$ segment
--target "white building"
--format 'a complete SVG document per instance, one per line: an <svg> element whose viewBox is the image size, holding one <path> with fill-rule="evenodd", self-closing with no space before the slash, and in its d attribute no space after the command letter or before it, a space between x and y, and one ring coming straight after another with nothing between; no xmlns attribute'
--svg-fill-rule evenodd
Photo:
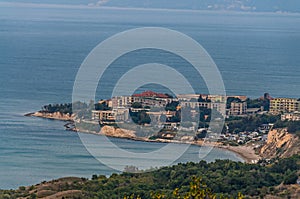
<svg viewBox="0 0 300 199"><path fill-rule="evenodd" d="M225 115L226 111L226 105L225 103L213 102L186 102L182 101L181 103L180 101L180 106L184 108L184 107L188 107L193 109L197 109L197 108L201 107L209 109L214 109L221 113Z"/></svg>
<svg viewBox="0 0 300 199"><path fill-rule="evenodd" d="M112 100L112 108L130 107L131 105L134 101L133 97L131 96L115 96L117 97L113 97Z"/></svg>
<svg viewBox="0 0 300 199"><path fill-rule="evenodd" d="M281 120L283 121L287 121L285 120L290 121L300 121L300 112L296 112L292 113L286 113L281 115Z"/></svg>

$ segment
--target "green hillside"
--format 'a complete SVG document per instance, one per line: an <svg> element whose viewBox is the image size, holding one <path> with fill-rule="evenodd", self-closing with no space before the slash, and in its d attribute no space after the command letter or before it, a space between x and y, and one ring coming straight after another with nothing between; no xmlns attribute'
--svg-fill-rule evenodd
<svg viewBox="0 0 300 199"><path fill-rule="evenodd" d="M139 173L131 173L113 174L109 177L99 175L93 175L92 179L76 178L64 178L50 182L46 182L30 187L21 187L17 190L3 191L0 192L0 198L15 198L19 197L24 198L30 198L43 197L55 194L61 198L97 198L112 199L123 198L126 196L133 196L127 198L184 198L184 196L189 195L187 198L198 198L191 195L191 193L198 194L204 194L209 198L222 198L227 197L242 198L240 193L251 198L258 197L263 198L267 195L278 195L284 198L295 198L296 191L289 188L299 189L299 185L295 185L299 176L300 166L300 155L296 155L286 159L276 160L274 164L265 166L257 164L249 164L224 160L220 160L210 163L205 162L180 164L174 166L162 168L154 171Z"/></svg>

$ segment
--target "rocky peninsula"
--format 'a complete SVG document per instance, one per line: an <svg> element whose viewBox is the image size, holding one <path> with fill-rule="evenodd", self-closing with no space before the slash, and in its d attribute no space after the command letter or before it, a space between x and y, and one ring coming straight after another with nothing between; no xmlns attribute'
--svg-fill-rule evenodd
<svg viewBox="0 0 300 199"><path fill-rule="evenodd" d="M65 114L58 112L50 113L39 111L31 113L25 114L25 116L32 117L37 117L47 119L64 121L69 122L65 125L67 130L70 130L81 133L88 133L105 136L117 138L128 139L136 141L150 142L173 143L180 143L191 144L199 146L211 146L230 151L235 153L242 158L245 162L250 163L255 163L261 158L255 151L253 147L249 145L247 146L235 146L225 145L221 142L208 142L203 140L191 141L187 140L183 141L177 140L162 139L158 138L154 140L146 137L138 137L135 131L124 129L106 125L102 127L99 132L95 131L91 131L84 129L76 128L74 124L75 115L70 113Z"/></svg>
<svg viewBox="0 0 300 199"><path fill-rule="evenodd" d="M36 112L25 114L25 116L30 116L43 118L56 120L67 121L74 121L75 117L75 115L74 114L66 113L62 113L58 111L53 113L51 113L43 111L38 111Z"/></svg>

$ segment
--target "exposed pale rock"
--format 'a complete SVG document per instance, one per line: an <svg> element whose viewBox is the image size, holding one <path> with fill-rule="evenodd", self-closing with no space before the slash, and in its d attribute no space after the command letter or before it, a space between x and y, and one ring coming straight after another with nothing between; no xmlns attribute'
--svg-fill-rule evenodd
<svg viewBox="0 0 300 199"><path fill-rule="evenodd" d="M105 126L101 128L100 134L112 137L127 138L135 138L136 136L134 132L134 131L127 130L113 127L111 126Z"/></svg>
<svg viewBox="0 0 300 199"><path fill-rule="evenodd" d="M45 118L59 120L63 120L65 121L70 120L74 120L75 116L74 114L68 114L70 113L65 114L58 112L51 113L43 112L37 111L39 112L37 112L30 114L32 116Z"/></svg>
<svg viewBox="0 0 300 199"><path fill-rule="evenodd" d="M299 142L299 138L291 134L289 134L286 128L282 129L275 129L269 132L267 142L261 149L260 151L260 155L265 158L286 157L296 154L300 152Z"/></svg>

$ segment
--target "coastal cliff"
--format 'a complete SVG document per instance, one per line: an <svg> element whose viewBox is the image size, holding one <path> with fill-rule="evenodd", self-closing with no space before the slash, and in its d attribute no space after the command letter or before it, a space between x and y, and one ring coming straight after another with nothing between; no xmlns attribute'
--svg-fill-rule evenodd
<svg viewBox="0 0 300 199"><path fill-rule="evenodd" d="M260 150L260 155L261 157L269 159L274 158L282 158L289 157L295 154L299 154L300 152L300 147L299 138L295 135L289 133L286 128L282 128L284 129L275 129L270 131L268 135L267 142Z"/></svg>
<svg viewBox="0 0 300 199"><path fill-rule="evenodd" d="M66 121L73 121L75 117L75 115L73 114L66 113L66 114L59 112L50 113L50 112L37 111L37 112L27 114L24 116L28 116L39 117L43 118L52 119Z"/></svg>

